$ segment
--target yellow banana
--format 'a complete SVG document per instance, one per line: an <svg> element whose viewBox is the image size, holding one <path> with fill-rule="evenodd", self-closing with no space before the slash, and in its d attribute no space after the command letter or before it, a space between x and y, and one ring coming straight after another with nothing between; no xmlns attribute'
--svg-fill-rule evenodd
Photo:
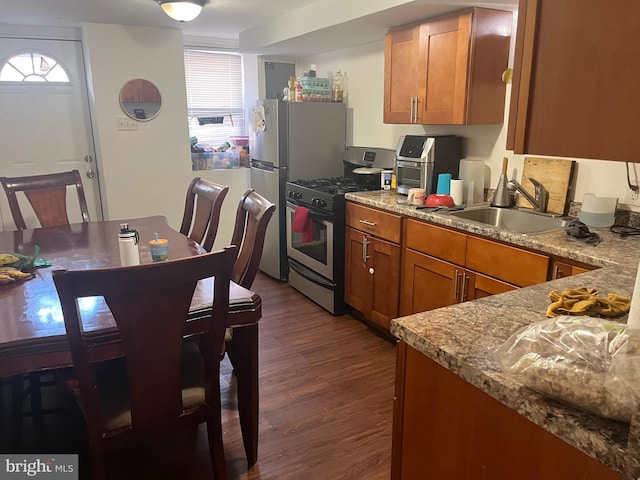
<svg viewBox="0 0 640 480"><path fill-rule="evenodd" d="M0 284L5 284L10 283L16 281L16 279L8 275L2 274L0 274Z"/></svg>
<svg viewBox="0 0 640 480"><path fill-rule="evenodd" d="M16 256L12 254L0 254L0 266L9 265L10 265L19 261L21 259Z"/></svg>
<svg viewBox="0 0 640 480"><path fill-rule="evenodd" d="M7 275L13 278L20 279L24 278L28 278L32 276L32 274L30 273L23 272L13 267L8 267L4 266L6 267L0 267L0 275Z"/></svg>

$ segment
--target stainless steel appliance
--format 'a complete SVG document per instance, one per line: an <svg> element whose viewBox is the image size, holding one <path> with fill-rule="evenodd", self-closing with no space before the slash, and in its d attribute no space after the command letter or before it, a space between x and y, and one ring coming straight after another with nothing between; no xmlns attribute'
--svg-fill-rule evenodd
<svg viewBox="0 0 640 480"><path fill-rule="evenodd" d="M266 198L276 204L276 212L267 229L260 270L277 279L286 280L288 271L286 253L285 183L290 179L307 178L334 177L341 175L343 167L341 160L345 149L346 127L346 109L344 104L307 102L288 103L273 99L258 101L253 108L251 123L252 131L250 137L251 175L251 187Z"/></svg>
<svg viewBox="0 0 640 480"><path fill-rule="evenodd" d="M435 192L439 173L450 173L453 178L458 178L459 163L462 156L462 138L452 135L406 135L399 138L397 146L395 167L397 179L397 192L407 195L409 188L424 188L427 195Z"/></svg>
<svg viewBox="0 0 640 480"><path fill-rule="evenodd" d="M289 270L289 284L327 310L336 316L345 313L344 296L345 203L344 194L347 192L382 189L380 181L364 187L358 184L354 178L353 170L359 168L391 168L395 159L395 150L352 146L345 148L343 160L344 176L331 178L299 179L286 183L286 201L287 251ZM304 209L308 219L306 232L301 232L294 228L298 207Z"/></svg>

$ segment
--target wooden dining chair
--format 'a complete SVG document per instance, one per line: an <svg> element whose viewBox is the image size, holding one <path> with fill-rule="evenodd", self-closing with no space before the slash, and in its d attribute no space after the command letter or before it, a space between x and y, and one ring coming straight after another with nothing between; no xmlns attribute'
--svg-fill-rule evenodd
<svg viewBox="0 0 640 480"><path fill-rule="evenodd" d="M79 170L74 170L65 172L32 176L14 177L0 177L0 181L6 193L11 214L17 230L26 230L27 226L18 201L18 193L22 192L29 202L39 222L42 227L70 224L67 212L67 186L75 187L78 199L82 221L89 222L89 215L83 187ZM42 380L49 372L33 372L27 375L17 375L11 378L12 392L12 420L14 424L14 431L18 431L22 417L28 415L39 418L45 413L58 411L58 409L46 410L42 408L41 387L54 383L52 379ZM23 403L30 397L31 409L30 413L23 411Z"/></svg>
<svg viewBox="0 0 640 480"><path fill-rule="evenodd" d="M259 399L258 390L258 344L257 323L234 328L226 335L227 339L225 348L236 374L238 399L238 409L245 452L249 467L253 466L257 460ZM238 206L231 245L239 246L238 255L233 268L232 280L245 288L250 289L256 276L262 255L266 230L277 206L253 190L248 190L243 195Z"/></svg>
<svg viewBox="0 0 640 480"><path fill-rule="evenodd" d="M207 251L211 251L218 229L221 209L224 199L228 192L229 187L216 184L198 177L192 180L187 191L184 211L182 223L180 229L180 233L197 242Z"/></svg>
<svg viewBox="0 0 640 480"><path fill-rule="evenodd" d="M236 247L228 247L223 250L178 260L127 267L75 271L57 270L51 273L60 299L76 377L65 382L74 392L86 421L93 474L92 478L106 478L107 452L153 440L202 423L207 425L210 455L215 478L221 480L227 478L222 438L219 372L219 355L228 321L230 278L236 255ZM78 298L103 296L119 330L123 357L105 362L83 329ZM207 316L198 319L207 325L198 342L183 342L188 313L197 282L211 276L215 277L213 284L213 308Z"/></svg>
<svg viewBox="0 0 640 480"><path fill-rule="evenodd" d="M27 229L23 214L20 207L16 193L23 192L31 205L41 227L55 226L69 224L67 209L67 186L75 187L77 195L83 222L89 222L89 214L80 174L78 169L66 172L22 177L0 177L0 181L6 193L11 213L17 230L23 230Z"/></svg>

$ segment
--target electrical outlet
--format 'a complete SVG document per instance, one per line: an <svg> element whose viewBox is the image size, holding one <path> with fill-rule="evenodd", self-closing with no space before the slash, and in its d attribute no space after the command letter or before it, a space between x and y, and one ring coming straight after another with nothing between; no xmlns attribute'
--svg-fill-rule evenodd
<svg viewBox="0 0 640 480"><path fill-rule="evenodd" d="M138 124L138 122L130 118L126 117L117 117L117 129L120 131L126 131L137 130Z"/></svg>
<svg viewBox="0 0 640 480"><path fill-rule="evenodd" d="M632 189L627 189L627 193L624 204L625 203L628 205L633 206L640 207L640 196L638 191L630 190Z"/></svg>

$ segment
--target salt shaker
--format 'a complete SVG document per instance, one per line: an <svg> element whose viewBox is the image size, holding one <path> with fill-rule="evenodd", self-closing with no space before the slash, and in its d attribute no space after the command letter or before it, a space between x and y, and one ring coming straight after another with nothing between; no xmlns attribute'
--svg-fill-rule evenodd
<svg viewBox="0 0 640 480"><path fill-rule="evenodd" d="M140 261L138 248L139 236L137 230L133 229L130 229L128 223L120 223L120 230L118 234L119 242L119 248L121 264L123 266L128 266L139 265Z"/></svg>

